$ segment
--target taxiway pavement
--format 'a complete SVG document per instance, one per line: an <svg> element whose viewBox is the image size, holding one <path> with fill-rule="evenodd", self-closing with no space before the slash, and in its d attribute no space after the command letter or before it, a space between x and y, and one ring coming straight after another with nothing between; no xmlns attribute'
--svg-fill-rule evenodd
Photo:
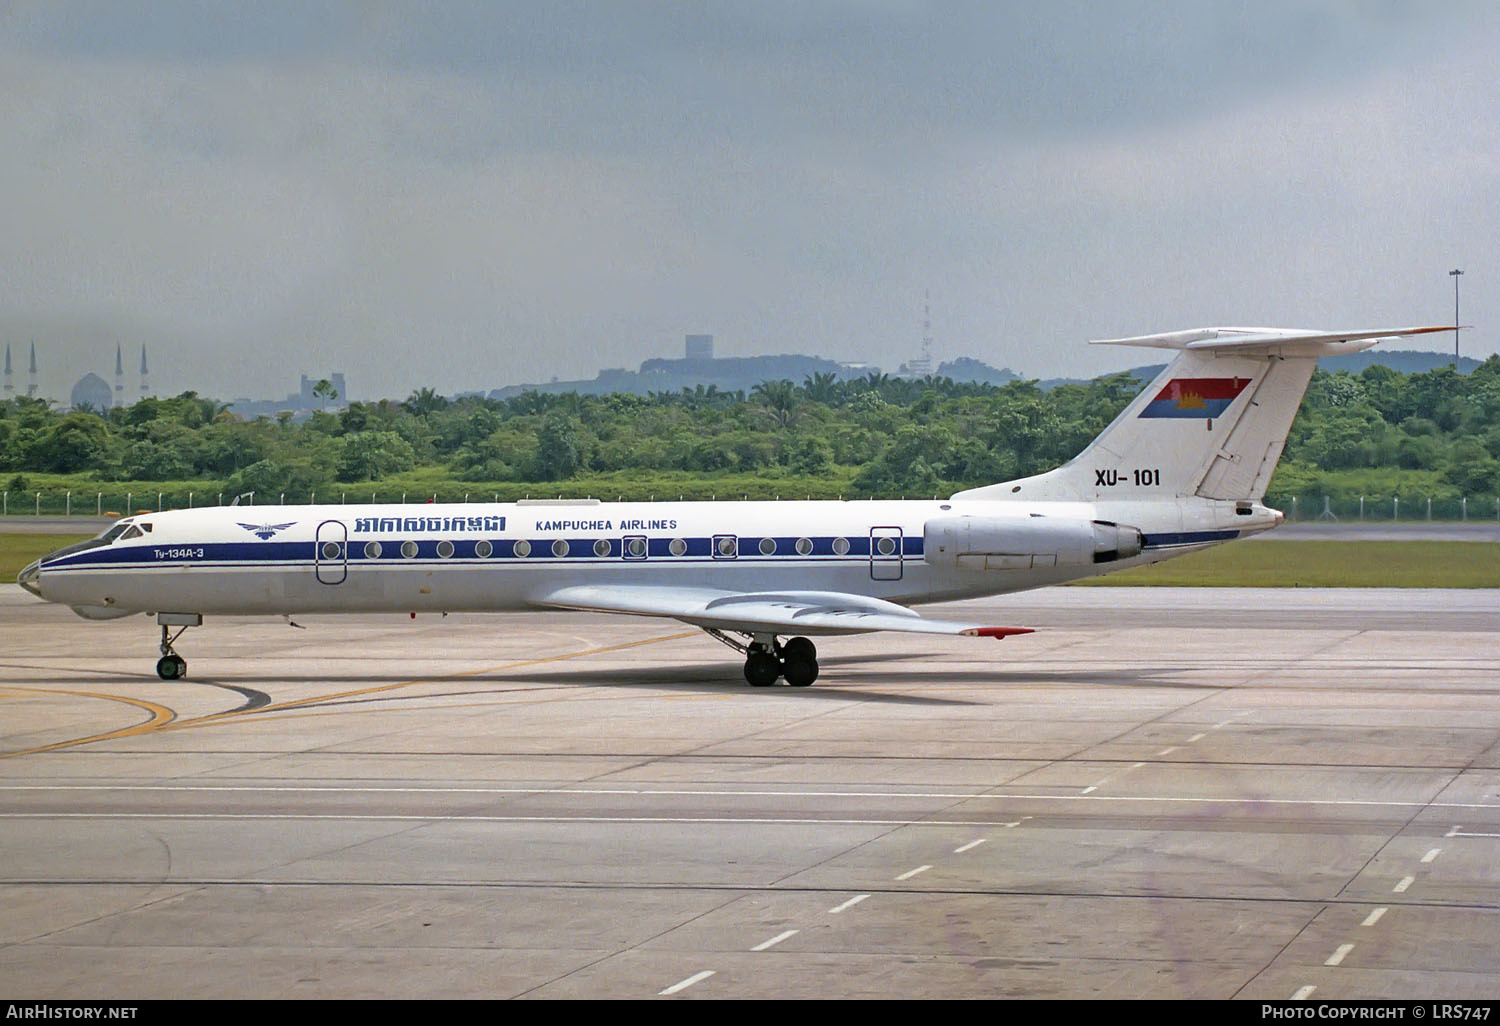
<svg viewBox="0 0 1500 1026"><path fill-rule="evenodd" d="M92 624L6 585L0 598L0 992L32 998L571 997L1495 998L1500 988L1500 595L1494 592L1060 588L942 609L1040 629L1005 641L880 635L820 641L823 676L812 689L747 687L735 654L676 622L583 615L323 618L298 631L278 620L212 620L180 641L190 678L169 684L154 676L156 629L146 617Z"/></svg>

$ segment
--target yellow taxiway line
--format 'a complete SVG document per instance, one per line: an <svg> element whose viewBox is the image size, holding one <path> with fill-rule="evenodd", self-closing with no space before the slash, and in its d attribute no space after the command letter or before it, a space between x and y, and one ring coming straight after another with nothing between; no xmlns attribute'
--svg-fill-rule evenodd
<svg viewBox="0 0 1500 1026"><path fill-rule="evenodd" d="M654 638L645 639L455 673L277 703L250 709L217 713L180 720L172 709L150 702L100 693L0 685L0 689L47 695L67 695L122 702L146 710L152 714L148 721L129 727L12 752L0 753L0 759L50 751L119 738L163 731L218 725L268 713L299 709L324 703L388 692L419 685L454 680L613 652L695 636L696 630Z"/></svg>

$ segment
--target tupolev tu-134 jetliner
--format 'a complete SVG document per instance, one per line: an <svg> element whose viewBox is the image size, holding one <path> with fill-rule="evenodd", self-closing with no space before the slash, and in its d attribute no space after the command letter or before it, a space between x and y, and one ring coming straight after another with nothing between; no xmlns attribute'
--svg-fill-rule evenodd
<svg viewBox="0 0 1500 1026"><path fill-rule="evenodd" d="M885 631L1004 638L1030 629L924 618L906 607L1048 586L1153 562L1273 528L1284 516L1261 502L1319 356L1363 350L1383 339L1453 330L1446 326L1340 332L1255 328L1211 328L1101 341L1177 351L1171 363L1078 457L1048 473L959 492L946 501L669 502L528 501L505 504L211 507L122 518L97 538L58 550L25 568L17 579L26 590L93 620L153 613L161 630L159 676L182 678L187 665L172 647L184 630L213 615L583 610L673 618L698 627L745 655L744 675L752 685L810 685L819 675L813 636Z"/></svg>

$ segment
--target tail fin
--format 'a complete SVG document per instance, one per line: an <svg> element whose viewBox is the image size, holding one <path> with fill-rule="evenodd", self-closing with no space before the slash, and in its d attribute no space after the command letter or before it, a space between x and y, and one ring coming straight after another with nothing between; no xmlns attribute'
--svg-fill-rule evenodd
<svg viewBox="0 0 1500 1026"><path fill-rule="evenodd" d="M954 499L1102 500L1183 497L1254 501L1264 495L1319 356L1364 350L1382 339L1453 330L1444 326L1336 333L1264 328L1212 328L1102 341L1094 343L1173 349L1179 355L1080 455L1056 470L1029 478L959 492Z"/></svg>

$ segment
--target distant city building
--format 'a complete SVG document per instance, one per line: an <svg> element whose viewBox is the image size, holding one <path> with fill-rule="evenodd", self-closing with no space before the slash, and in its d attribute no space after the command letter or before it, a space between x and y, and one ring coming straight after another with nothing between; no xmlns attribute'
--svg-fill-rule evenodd
<svg viewBox="0 0 1500 1026"><path fill-rule="evenodd" d="M710 360L714 359L713 335L709 334L688 334L685 339L685 359L690 360Z"/></svg>
<svg viewBox="0 0 1500 1026"><path fill-rule="evenodd" d="M340 371L329 375L327 380L337 394L326 399L313 393L320 379L312 379L305 374L300 377L300 408L307 409L322 408L326 405L347 405L344 376Z"/></svg>
<svg viewBox="0 0 1500 1026"><path fill-rule="evenodd" d="M87 373L73 386L70 396L70 407L75 410L87 408L100 413L108 412L113 402L113 394L110 386L99 374Z"/></svg>
<svg viewBox="0 0 1500 1026"><path fill-rule="evenodd" d="M280 400L272 399L260 400L243 397L234 399L229 405L230 412L242 417L273 416L282 413L289 413L296 419L302 419L315 410L346 408L349 403L345 375L341 372L334 372L323 378L301 374L298 391ZM321 380L327 380L335 394L327 397L314 394Z"/></svg>

